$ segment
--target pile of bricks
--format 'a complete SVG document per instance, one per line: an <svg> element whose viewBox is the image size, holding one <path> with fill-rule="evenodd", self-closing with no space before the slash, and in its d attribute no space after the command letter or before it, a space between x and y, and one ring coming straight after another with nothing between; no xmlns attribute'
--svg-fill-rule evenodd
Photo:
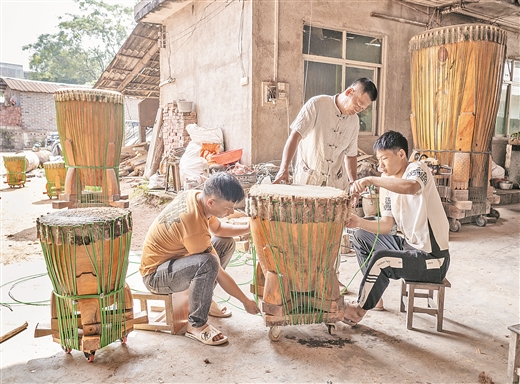
<svg viewBox="0 0 520 384"><path fill-rule="evenodd" d="M166 105L163 110L163 118L162 129L164 144L164 153L169 154L174 148L186 147L191 139L185 127L190 124L197 123L197 116L195 112L186 113L178 112L177 104L174 102Z"/></svg>

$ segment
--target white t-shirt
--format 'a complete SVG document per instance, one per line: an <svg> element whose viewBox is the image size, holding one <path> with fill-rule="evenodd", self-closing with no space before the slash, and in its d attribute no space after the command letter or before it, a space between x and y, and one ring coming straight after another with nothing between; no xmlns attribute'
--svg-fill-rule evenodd
<svg viewBox="0 0 520 384"><path fill-rule="evenodd" d="M300 111L297 117L291 125L291 129L301 133L302 139L299 143L293 178L294 184L305 184L321 186L329 186L342 189L348 189L349 181L344 162L345 156L357 156L358 145L359 119L358 115L342 115L335 102L337 96L320 95L309 99Z"/></svg>
<svg viewBox="0 0 520 384"><path fill-rule="evenodd" d="M423 163L419 162L409 163L402 178L418 181L421 187L419 191L414 195L406 194L398 194L384 189L384 198L382 216L392 216L405 237L406 242L415 248L432 254L432 246L428 224L429 222L436 241L439 246L440 250L447 250L449 246L449 225L431 170Z"/></svg>

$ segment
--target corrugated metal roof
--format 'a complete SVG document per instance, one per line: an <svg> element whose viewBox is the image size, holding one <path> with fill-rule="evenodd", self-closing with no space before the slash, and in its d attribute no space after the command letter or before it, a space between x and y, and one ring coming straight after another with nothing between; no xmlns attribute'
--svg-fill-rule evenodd
<svg viewBox="0 0 520 384"><path fill-rule="evenodd" d="M159 58L159 47L158 43L160 30L161 26L157 24L143 23L138 23L119 51L100 77L93 88L116 91L120 92L126 96L131 96L141 98L159 98L160 65Z"/></svg>
<svg viewBox="0 0 520 384"><path fill-rule="evenodd" d="M70 84L49 82L37 81L23 79L17 78L4 77L0 77L0 80L13 90L21 91L25 92L46 93L54 93L57 89L65 87L87 87L83 86Z"/></svg>

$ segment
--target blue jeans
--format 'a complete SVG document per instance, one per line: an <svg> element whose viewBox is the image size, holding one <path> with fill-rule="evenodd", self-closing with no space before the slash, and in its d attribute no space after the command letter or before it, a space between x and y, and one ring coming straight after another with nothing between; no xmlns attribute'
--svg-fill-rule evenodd
<svg viewBox="0 0 520 384"><path fill-rule="evenodd" d="M143 282L150 292L158 294L166 294L185 291L189 288L189 312L188 321L194 327L200 327L207 322L210 307L219 269L219 262L213 254L207 253L201 253L188 256L177 259L172 259L160 265L155 272L143 277ZM213 236L211 241L219 256L221 268L225 268L229 262L234 252L236 244L233 238L228 238Z"/></svg>

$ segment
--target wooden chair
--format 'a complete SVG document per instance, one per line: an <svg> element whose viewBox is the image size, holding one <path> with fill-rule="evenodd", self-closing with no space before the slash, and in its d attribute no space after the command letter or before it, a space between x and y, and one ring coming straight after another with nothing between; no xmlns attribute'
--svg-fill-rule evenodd
<svg viewBox="0 0 520 384"><path fill-rule="evenodd" d="M508 362L507 377L507 383L519 384L520 374L520 324L516 324L508 327L510 331L509 350Z"/></svg>
<svg viewBox="0 0 520 384"><path fill-rule="evenodd" d="M415 313L427 313L437 317L437 331L442 332L444 302L444 293L446 287L451 287L451 283L445 278L442 284L418 282L413 282L402 279L402 285L400 307L400 312L405 312L405 306L407 313L407 329L412 329L413 315ZM415 306L415 298L427 298L427 307L419 307ZM434 300L434 291L437 291L437 301ZM416 290L426 290L429 292L416 292ZM407 303L405 297L409 298Z"/></svg>
<svg viewBox="0 0 520 384"><path fill-rule="evenodd" d="M140 301L141 312L147 310L149 323L134 325L134 329L157 331L168 331L174 335L186 333L186 327L188 322L189 306L188 302L189 290L171 294L154 294L149 292L143 293L133 293L133 298ZM153 306L148 301L162 301L164 306ZM160 312L156 317L151 317L149 312Z"/></svg>

